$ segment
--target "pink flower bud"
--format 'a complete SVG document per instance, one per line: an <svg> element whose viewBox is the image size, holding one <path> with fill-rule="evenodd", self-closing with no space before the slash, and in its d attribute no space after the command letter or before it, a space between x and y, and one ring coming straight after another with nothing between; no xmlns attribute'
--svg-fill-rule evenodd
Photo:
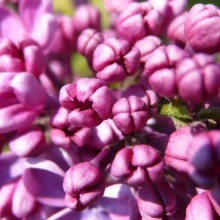
<svg viewBox="0 0 220 220"><path fill-rule="evenodd" d="M172 133L168 141L166 150L165 151L165 156L164 158L167 165L171 167L180 172L182 172L187 173L189 169L189 164L187 159L188 149L190 148L190 144L192 140L193 137L190 130L190 127L186 126L184 126Z"/></svg>
<svg viewBox="0 0 220 220"><path fill-rule="evenodd" d="M28 216L34 209L36 205L36 201L34 197L29 193L25 187L22 179L20 179L17 184L13 195L12 206L12 211L15 216L19 218L22 218Z"/></svg>
<svg viewBox="0 0 220 220"><path fill-rule="evenodd" d="M156 184L153 184L149 181L146 185L139 190L137 196L137 201L140 213L144 220L145 219L163 219L164 216L168 217L172 217L175 213L177 208L177 204L175 192L165 180L163 180Z"/></svg>
<svg viewBox="0 0 220 220"><path fill-rule="evenodd" d="M170 98L174 97L175 96L177 92L176 79L176 67L179 62L183 59L189 56L188 55L188 54L180 48L174 45L169 45L167 46L162 46L155 50L148 59L145 64L145 72L147 75L149 84L155 92L157 92L160 96L164 96Z"/></svg>
<svg viewBox="0 0 220 220"><path fill-rule="evenodd" d="M213 57L206 54L200 54L196 54L191 58L186 58L181 61L178 65L176 69L176 75L178 91L180 97L185 101L190 103L201 104L208 100L209 100L215 97L219 88L220 84L220 68L214 60ZM193 83L193 87L191 86Z"/></svg>
<svg viewBox="0 0 220 220"><path fill-rule="evenodd" d="M85 56L89 63L92 65L93 55L94 51L98 45L102 43L104 40L104 38L101 33L93 29L87 29L83 31L82 32L79 37L77 43L77 49L81 54Z"/></svg>
<svg viewBox="0 0 220 220"><path fill-rule="evenodd" d="M65 174L63 186L66 193L66 197L65 200L68 207L75 210L82 210L96 201L103 195L104 191L104 183L102 178L103 174L99 167L89 162L84 162L76 165L70 168Z"/></svg>
<svg viewBox="0 0 220 220"><path fill-rule="evenodd" d="M98 79L82 78L75 84L70 84L65 86L61 89L60 96L60 102L62 106L70 110L68 117L70 124L81 127L94 127L100 124L104 120L108 119L111 115L112 107L115 101L115 99L111 91L105 84L102 80Z"/></svg>
<svg viewBox="0 0 220 220"><path fill-rule="evenodd" d="M140 54L139 50L135 47L131 47L129 43L123 40L119 40L115 38L111 38L107 39L95 49L93 56L93 67L96 72L96 77L100 79L101 79L107 83L111 83L118 82L124 80L127 76L131 76L135 74L139 67L139 62Z"/></svg>
<svg viewBox="0 0 220 220"><path fill-rule="evenodd" d="M209 188L214 186L216 182L218 179L219 171L215 168L219 167L220 163L220 153L219 149L220 149L219 145L220 139L220 132L216 130L211 130L213 131L206 132L202 132L193 137L192 141L190 143L190 148L188 149L187 158L189 162L189 163L194 167L189 170L189 173L193 180L201 187Z"/></svg>
<svg viewBox="0 0 220 220"><path fill-rule="evenodd" d="M29 127L19 131L9 142L9 146L12 151L17 155L20 157L31 157L39 155L43 151L46 144L46 141L43 133L41 129L36 126L34 127Z"/></svg>
<svg viewBox="0 0 220 220"><path fill-rule="evenodd" d="M200 4L196 4L190 9L189 13L186 18L185 23L185 32L187 41L189 44L193 49L194 50L198 52L210 53L214 53L219 52L220 48L220 12L219 8L214 5L210 4L206 5Z"/></svg>
<svg viewBox="0 0 220 220"><path fill-rule="evenodd" d="M186 43L186 38L184 29L185 17L187 16L187 12L186 12L182 14L173 19L173 20L170 24L168 28L167 34L170 40L177 45L181 47L184 47Z"/></svg>
<svg viewBox="0 0 220 220"><path fill-rule="evenodd" d="M100 12L93 6L89 4L83 4L78 7L77 8L74 15L74 27L75 27L78 34L79 34L84 30L88 28L91 28L99 31L100 29Z"/></svg>
<svg viewBox="0 0 220 220"><path fill-rule="evenodd" d="M192 198L186 210L186 220L195 220L200 219L213 220L218 219L215 217L217 217L213 207L207 194L207 192L202 192L202 193L197 195Z"/></svg>
<svg viewBox="0 0 220 220"><path fill-rule="evenodd" d="M157 150L153 149L150 145L136 145L132 148L128 148L126 147L120 150L116 155L112 163L111 168L111 172L114 177L122 179L124 182L129 184L133 186L143 186L149 179L154 182L158 182L161 178L163 173L164 167L164 163L161 159Z"/></svg>
<svg viewBox="0 0 220 220"><path fill-rule="evenodd" d="M161 15L159 11L154 9L150 3L149 2L139 3L134 2L129 5L120 15L117 22L117 31L120 37L127 40L128 41L132 44L146 36L150 34L155 34L159 31L161 23Z"/></svg>
<svg viewBox="0 0 220 220"><path fill-rule="evenodd" d="M140 50L141 56L140 61L143 63L145 63L153 51L157 49L158 47L162 45L162 43L161 39L157 37L152 35L153 36L147 36L137 41L136 40L135 46Z"/></svg>
<svg viewBox="0 0 220 220"><path fill-rule="evenodd" d="M117 101L114 105L112 109L113 119L113 121L118 129L123 133L125 134L129 134L133 132L138 131L145 127L146 123L149 118L149 113L147 107L145 103L142 99L135 96L130 96L127 98L122 98Z"/></svg>

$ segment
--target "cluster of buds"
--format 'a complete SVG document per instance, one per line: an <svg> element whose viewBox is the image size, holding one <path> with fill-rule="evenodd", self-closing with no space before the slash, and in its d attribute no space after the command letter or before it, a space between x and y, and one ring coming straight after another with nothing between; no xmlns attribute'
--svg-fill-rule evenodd
<svg viewBox="0 0 220 220"><path fill-rule="evenodd" d="M86 220L96 219L101 220L215 220L220 219L220 58L220 8L213 4L192 4L186 0L119 0L105 0L98 9L91 1L83 0L68 1L48 0L0 0L0 220L67 220L71 219Z"/></svg>

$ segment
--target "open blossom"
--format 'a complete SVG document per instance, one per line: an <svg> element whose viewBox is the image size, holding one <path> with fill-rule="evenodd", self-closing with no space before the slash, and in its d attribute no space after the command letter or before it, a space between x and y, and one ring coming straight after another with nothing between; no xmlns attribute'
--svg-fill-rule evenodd
<svg viewBox="0 0 220 220"><path fill-rule="evenodd" d="M103 80L107 83L119 82L123 80L128 76L131 76L135 74L139 67L140 51L136 47L132 47L127 41L121 40L114 38L107 39L95 49L93 56L93 67L96 72L96 77Z"/></svg>

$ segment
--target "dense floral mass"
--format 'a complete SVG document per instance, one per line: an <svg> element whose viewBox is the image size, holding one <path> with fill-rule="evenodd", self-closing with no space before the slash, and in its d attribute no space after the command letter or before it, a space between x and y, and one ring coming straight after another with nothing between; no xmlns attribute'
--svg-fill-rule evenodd
<svg viewBox="0 0 220 220"><path fill-rule="evenodd" d="M220 220L220 8L213 4L195 4L191 7L187 0L143 0L104 0L102 11L95 6L94 1L78 0L69 2L72 13L65 13L54 5L57 0L0 0L0 219L5 220L155 220Z"/></svg>

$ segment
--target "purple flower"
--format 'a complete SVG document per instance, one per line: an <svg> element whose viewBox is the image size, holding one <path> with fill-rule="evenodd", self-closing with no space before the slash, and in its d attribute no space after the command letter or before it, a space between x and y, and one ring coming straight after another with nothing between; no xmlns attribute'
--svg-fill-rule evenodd
<svg viewBox="0 0 220 220"><path fill-rule="evenodd" d="M69 122L75 126L84 127L94 127L98 125L103 121L111 117L112 107L115 101L115 99L111 91L105 84L102 80L98 79L82 78L77 81L77 83L68 84L63 87L60 92L60 102L62 106L70 111L68 118Z"/></svg>
<svg viewBox="0 0 220 220"><path fill-rule="evenodd" d="M189 169L189 163L187 159L188 150L193 137L189 126L184 126L182 127L171 134L169 139L167 145L165 152L165 158L164 156L165 162L166 164L171 167L175 170L179 172L187 173Z"/></svg>
<svg viewBox="0 0 220 220"><path fill-rule="evenodd" d="M124 182L130 185L135 186L142 186L146 184L150 179L153 183L158 182L161 178L163 174L164 167L164 163L160 156L158 151L151 147L152 146L141 144L143 145L135 145L131 148L126 147L120 150L116 155L111 165L111 174L115 177L120 179Z"/></svg>
<svg viewBox="0 0 220 220"><path fill-rule="evenodd" d="M136 40L135 46L139 49L141 54L140 61L143 63L145 63L148 59L151 54L155 50L162 45L162 43L161 39L153 35L149 35L151 36L147 36L137 41Z"/></svg>
<svg viewBox="0 0 220 220"><path fill-rule="evenodd" d="M84 30L88 28L91 28L96 30L99 31L101 27L101 20L100 13L93 5L89 4L81 4L81 5L77 7L74 16L74 26L76 30L78 36Z"/></svg>
<svg viewBox="0 0 220 220"><path fill-rule="evenodd" d="M194 51L198 52L211 53L219 52L220 48L220 12L219 8L214 5L210 4L206 5L200 4L195 4L190 10L186 18L185 23L185 32L187 41Z"/></svg>
<svg viewBox="0 0 220 220"><path fill-rule="evenodd" d="M39 43L45 53L49 51L52 45L53 41L52 39L57 27L57 22L55 17L52 13L52 1L48 0L42 0L44 1L36 0L38 1L20 0L19 3L19 13L20 17L12 11L4 7L0 7L0 34L1 38L6 38L11 40L16 44L26 36L30 37Z"/></svg>
<svg viewBox="0 0 220 220"><path fill-rule="evenodd" d="M131 76L135 74L139 67L139 62L140 54L139 50L135 47L131 47L129 43L123 40L121 40L113 38L108 38L110 39L107 39L95 49L93 56L93 67L96 72L96 77L100 79L101 79L107 83L111 83L118 82L124 80L127 76Z"/></svg>
<svg viewBox="0 0 220 220"><path fill-rule="evenodd" d="M189 170L189 173L192 178L200 187L209 188L214 186L220 174L217 168L219 166L220 162L220 145L219 147L220 139L220 132L217 130L211 130L213 131L206 132L202 132L199 134L195 135L190 143L190 146L187 152L187 159L191 165L192 166Z"/></svg>
<svg viewBox="0 0 220 220"><path fill-rule="evenodd" d="M85 163L80 163L70 168L65 174L63 186L66 193L65 202L66 200L66 205L70 208L76 210L81 210L85 208L99 199L103 195L105 186L103 179L103 174L99 167L96 165L90 162L83 162Z"/></svg>
<svg viewBox="0 0 220 220"><path fill-rule="evenodd" d="M203 192L193 197L187 207L186 212L186 220L194 220L199 219L214 220L218 218L216 215L216 214L213 207L207 194L207 192Z"/></svg>
<svg viewBox="0 0 220 220"><path fill-rule="evenodd" d="M145 127L146 123L150 116L148 111L147 106L143 100L133 95L134 96L130 96L127 98L122 98L117 101L114 105L112 109L112 118L114 123L119 130L124 134L129 134L133 132L138 131Z"/></svg>
<svg viewBox="0 0 220 220"><path fill-rule="evenodd" d="M168 183L168 182L163 179L163 180L158 183L154 184L153 185L150 181L146 183L146 185L138 190L137 197L137 201L140 212L143 219L161 219L174 216L175 212L176 212L177 206L176 195L174 190Z"/></svg>
<svg viewBox="0 0 220 220"><path fill-rule="evenodd" d="M28 127L22 130L19 130L16 134L9 142L9 146L12 151L17 155L20 157L29 157L36 156L42 153L45 147L46 143L45 137L42 131L39 127L35 126L31 126L33 127Z"/></svg>
<svg viewBox="0 0 220 220"><path fill-rule="evenodd" d="M178 91L179 96L185 101L191 103L198 104L202 104L206 101L211 99L215 97L218 91L220 84L220 68L213 58L212 56L206 54L198 53L191 58L184 58L178 65L176 69L176 75ZM192 87L191 85L195 85Z"/></svg>
<svg viewBox="0 0 220 220"><path fill-rule="evenodd" d="M77 49L81 54L85 56L90 65L92 66L93 56L94 51L98 45L102 43L104 40L104 38L101 33L97 31L94 29L86 29L79 35L77 43Z"/></svg>
<svg viewBox="0 0 220 220"><path fill-rule="evenodd" d="M188 55L188 54L180 48L174 45L170 45L166 46L162 46L155 50L149 57L145 64L145 68L144 72L147 76L149 85L151 86L153 90L159 94L160 96L164 96L168 98L172 98L177 94L176 75L176 67L179 62L183 59L189 56Z"/></svg>
<svg viewBox="0 0 220 220"><path fill-rule="evenodd" d="M187 12L184 12L184 13L180 15L173 19L173 20L168 27L167 34L170 40L177 45L181 47L184 47L186 43L186 39L184 27L185 21L186 15L187 17Z"/></svg>
<svg viewBox="0 0 220 220"><path fill-rule="evenodd" d="M154 9L152 5L148 2L138 3L134 2L129 5L120 15L117 21L117 31L119 36L133 44L138 40L139 40L148 35L154 35L158 33L161 25L161 18L162 20L161 14L158 10Z"/></svg>

